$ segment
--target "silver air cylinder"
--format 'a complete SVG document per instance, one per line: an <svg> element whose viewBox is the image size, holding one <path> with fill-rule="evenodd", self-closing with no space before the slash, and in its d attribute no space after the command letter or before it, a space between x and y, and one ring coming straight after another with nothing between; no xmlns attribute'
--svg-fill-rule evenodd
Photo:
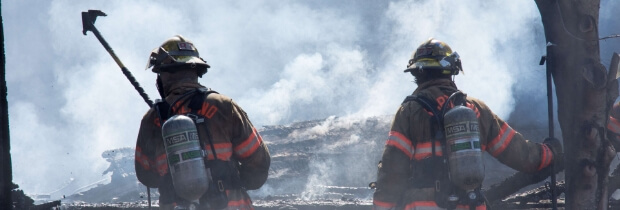
<svg viewBox="0 0 620 210"><path fill-rule="evenodd" d="M447 146L447 154L449 165L450 178L453 183L462 189L467 191L471 191L478 187L482 184L485 175L478 126L478 120L473 110L464 106L459 105L448 111L444 116L444 122Z"/></svg>
<svg viewBox="0 0 620 210"><path fill-rule="evenodd" d="M204 153L200 145L199 139L196 127L191 118L183 115L174 115L162 125L162 134L168 161L169 170L171 174L174 188L178 196L189 201L196 201L207 191L209 183L203 157Z"/></svg>

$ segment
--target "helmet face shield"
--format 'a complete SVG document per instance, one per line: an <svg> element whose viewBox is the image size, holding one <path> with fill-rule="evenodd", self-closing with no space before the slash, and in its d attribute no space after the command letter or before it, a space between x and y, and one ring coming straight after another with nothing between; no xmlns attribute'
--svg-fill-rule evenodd
<svg viewBox="0 0 620 210"><path fill-rule="evenodd" d="M191 42L179 35L178 35L167 40L158 48L154 49L149 57L146 68L147 69L152 67L152 71L156 73L167 72L173 72L179 69L196 69L199 76L205 74L210 67L205 60L200 57L198 51Z"/></svg>
<svg viewBox="0 0 620 210"><path fill-rule="evenodd" d="M156 65L169 64L177 62L175 58L171 56L170 56L168 52L162 47L153 50L149 58L149 62L147 64L147 69L152 67Z"/></svg>
<svg viewBox="0 0 620 210"><path fill-rule="evenodd" d="M440 66L444 68L454 68L459 66L456 66L457 61L461 62L460 61L460 57L457 52L454 52L449 55L445 57L442 58L439 62Z"/></svg>

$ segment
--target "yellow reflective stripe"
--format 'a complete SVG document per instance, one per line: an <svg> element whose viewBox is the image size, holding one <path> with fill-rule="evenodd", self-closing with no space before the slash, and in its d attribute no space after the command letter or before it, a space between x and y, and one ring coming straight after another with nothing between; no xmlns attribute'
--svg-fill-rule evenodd
<svg viewBox="0 0 620 210"><path fill-rule="evenodd" d="M413 149L411 145L411 141L403 135L400 133L395 131L391 131L389 134L386 144L387 145L393 146L400 150L411 159L413 156Z"/></svg>
<svg viewBox="0 0 620 210"><path fill-rule="evenodd" d="M620 121L619 121L615 118L611 116L609 118L609 122L607 126L608 129L616 134L620 135Z"/></svg>
<svg viewBox="0 0 620 210"><path fill-rule="evenodd" d="M511 142L512 138L516 132L506 123L504 123L497 137L493 139L489 145L488 150L494 157L496 157L502 152L503 152L510 142Z"/></svg>

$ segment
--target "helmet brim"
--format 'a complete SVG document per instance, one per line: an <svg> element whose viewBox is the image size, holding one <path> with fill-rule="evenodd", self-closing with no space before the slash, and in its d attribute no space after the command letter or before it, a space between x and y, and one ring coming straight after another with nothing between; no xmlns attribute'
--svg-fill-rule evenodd
<svg viewBox="0 0 620 210"><path fill-rule="evenodd" d="M404 72L407 72L416 71L420 69L437 70L441 70L446 69L440 65L435 59L424 58L419 60L414 63L410 64Z"/></svg>

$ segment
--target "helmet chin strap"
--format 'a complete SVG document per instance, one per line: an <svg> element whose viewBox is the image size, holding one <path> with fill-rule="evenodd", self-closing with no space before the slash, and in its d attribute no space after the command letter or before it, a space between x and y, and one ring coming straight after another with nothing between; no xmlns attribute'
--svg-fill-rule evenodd
<svg viewBox="0 0 620 210"><path fill-rule="evenodd" d="M160 74L157 74L156 85L158 92L159 93L162 100L166 99L165 98L165 93L163 85L163 82L161 78Z"/></svg>

